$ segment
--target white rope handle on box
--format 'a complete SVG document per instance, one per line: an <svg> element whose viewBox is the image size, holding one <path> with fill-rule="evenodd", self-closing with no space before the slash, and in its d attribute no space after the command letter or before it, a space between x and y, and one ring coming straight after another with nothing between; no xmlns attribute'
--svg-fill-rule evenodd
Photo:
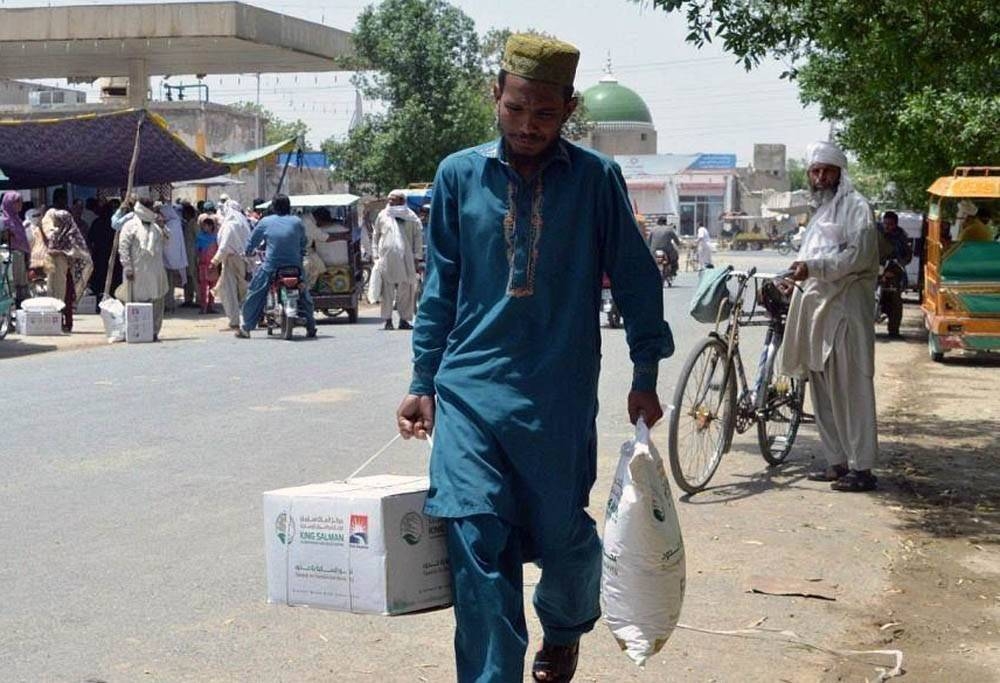
<svg viewBox="0 0 1000 683"><path fill-rule="evenodd" d="M350 479L355 477L366 468L392 446L395 442L401 438L401 435L398 433L374 454L370 457L359 467L346 478ZM433 438L428 433L427 438L429 447L433 447Z"/></svg>

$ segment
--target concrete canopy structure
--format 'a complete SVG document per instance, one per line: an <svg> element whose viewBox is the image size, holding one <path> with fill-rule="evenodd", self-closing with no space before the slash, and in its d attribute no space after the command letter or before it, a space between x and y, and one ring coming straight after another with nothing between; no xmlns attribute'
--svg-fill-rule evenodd
<svg viewBox="0 0 1000 683"><path fill-rule="evenodd" d="M299 72L338 70L335 60L352 53L351 33L236 2L208 2L123 5L101 5L0 9L0 78L94 78L108 76L128 76L133 83L148 83L149 75ZM143 103L133 96L131 104L139 106Z"/></svg>

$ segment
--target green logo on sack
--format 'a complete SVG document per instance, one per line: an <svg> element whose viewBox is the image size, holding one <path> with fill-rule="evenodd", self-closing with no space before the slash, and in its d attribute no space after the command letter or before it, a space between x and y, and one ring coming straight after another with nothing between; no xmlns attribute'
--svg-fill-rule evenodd
<svg viewBox="0 0 1000 683"><path fill-rule="evenodd" d="M294 538L295 534L295 526L294 521L287 513L283 512L278 515L275 521L275 525L276 535L282 544L290 544Z"/></svg>
<svg viewBox="0 0 1000 683"><path fill-rule="evenodd" d="M402 518L400 526L400 534L402 539L408 544L412 546L418 544L421 540L424 533L424 523L423 516L416 512L409 512Z"/></svg>
<svg viewBox="0 0 1000 683"><path fill-rule="evenodd" d="M665 522L665 513L663 509L658 505L654 501L653 508L653 515L656 520L660 522Z"/></svg>

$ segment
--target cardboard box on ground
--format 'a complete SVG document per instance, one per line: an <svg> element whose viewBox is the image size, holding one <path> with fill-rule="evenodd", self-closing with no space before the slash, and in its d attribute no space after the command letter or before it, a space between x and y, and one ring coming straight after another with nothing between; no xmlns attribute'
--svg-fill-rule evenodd
<svg viewBox="0 0 1000 683"><path fill-rule="evenodd" d="M55 310L50 311L28 310L16 310L16 324L18 333L23 336L50 336L62 334L62 313Z"/></svg>
<svg viewBox="0 0 1000 683"><path fill-rule="evenodd" d="M152 342L154 334L153 305L149 303L126 303L125 308L125 339L127 343L146 342Z"/></svg>
<svg viewBox="0 0 1000 683"><path fill-rule="evenodd" d="M381 475L274 490L263 494L264 525L267 560L268 602L355 612L394 615L451 605L451 585L443 522L422 513L428 487L428 478Z"/></svg>

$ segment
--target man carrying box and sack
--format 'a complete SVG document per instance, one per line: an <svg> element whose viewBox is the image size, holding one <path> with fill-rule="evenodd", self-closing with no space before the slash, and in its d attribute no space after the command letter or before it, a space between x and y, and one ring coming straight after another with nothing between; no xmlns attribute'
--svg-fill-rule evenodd
<svg viewBox="0 0 1000 683"><path fill-rule="evenodd" d="M619 167L605 157L562 140L559 131L576 106L573 83L579 53L572 45L535 35L514 35L508 41L494 93L501 139L453 154L442 162L435 178L428 238L427 280L414 331L414 381L396 416L403 437L435 435L426 513L445 519L455 601L457 670L459 681L521 681L527 634L522 606L522 563L535 560L543 570L533 601L544 631L544 642L535 657L532 676L539 681L569 681L575 672L580 636L591 630L600 613L601 546L593 521L584 511L595 478L597 392L600 356L599 310L602 273L608 272L624 319L635 373L627 407L633 424L642 413L651 425L663 415L656 392L658 361L674 351L671 333L663 318L660 275L637 227Z"/></svg>

